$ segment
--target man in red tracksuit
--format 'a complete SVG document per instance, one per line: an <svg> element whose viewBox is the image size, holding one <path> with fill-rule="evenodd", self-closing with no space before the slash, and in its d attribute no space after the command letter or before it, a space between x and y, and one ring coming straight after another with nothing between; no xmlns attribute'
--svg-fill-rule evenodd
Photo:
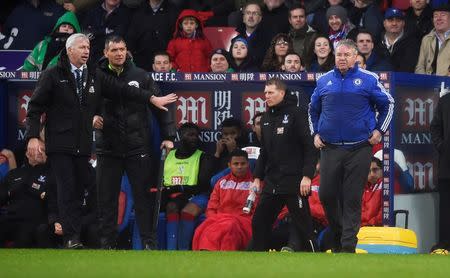
<svg viewBox="0 0 450 278"><path fill-rule="evenodd" d="M239 148L230 153L230 159L228 165L232 172L220 179L216 184L211 195L206 212L207 218L196 230L193 241L192 250L218 250L223 251L244 250L249 242L252 234L251 223L257 200L249 214L244 214L242 210L248 196L250 186L253 180L249 167L247 153Z"/></svg>
<svg viewBox="0 0 450 278"><path fill-rule="evenodd" d="M382 226L382 178L383 174L382 167L382 162L378 158L372 157L368 179L364 191L362 199L362 205L361 226Z"/></svg>

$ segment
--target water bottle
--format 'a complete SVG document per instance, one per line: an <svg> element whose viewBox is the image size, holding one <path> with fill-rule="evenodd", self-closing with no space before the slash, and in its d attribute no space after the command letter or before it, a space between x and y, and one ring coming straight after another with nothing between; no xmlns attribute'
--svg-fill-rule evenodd
<svg viewBox="0 0 450 278"><path fill-rule="evenodd" d="M243 208L243 213L248 214L249 214L251 210L253 205L256 198L256 192L254 190L250 190L250 192Z"/></svg>

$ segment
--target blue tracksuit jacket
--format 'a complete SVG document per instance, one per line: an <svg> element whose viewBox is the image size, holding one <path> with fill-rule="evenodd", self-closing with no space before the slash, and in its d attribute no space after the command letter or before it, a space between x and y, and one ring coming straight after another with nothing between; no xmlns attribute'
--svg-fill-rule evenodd
<svg viewBox="0 0 450 278"><path fill-rule="evenodd" d="M383 134L384 134L388 128L393 115L394 101L392 97L384 88L379 81L377 75L371 72L359 68L356 65L343 76L338 69L331 70L322 76L317 80L317 85L311 97L309 113L310 121L310 128L313 134L319 134L322 140L327 143L346 146L357 145L368 140L375 128Z"/></svg>

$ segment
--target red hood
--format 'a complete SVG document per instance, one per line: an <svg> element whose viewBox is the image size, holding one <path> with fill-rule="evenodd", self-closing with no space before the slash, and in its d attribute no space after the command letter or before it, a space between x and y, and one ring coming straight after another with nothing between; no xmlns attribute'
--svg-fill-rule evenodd
<svg viewBox="0 0 450 278"><path fill-rule="evenodd" d="M177 37L178 32L180 31L179 29L181 25L182 19L189 16L192 17L196 18L196 19L199 23L200 24L198 28L203 29L203 22L200 17L197 11L190 9L185 9L180 13L176 22L175 32L174 33L174 37Z"/></svg>

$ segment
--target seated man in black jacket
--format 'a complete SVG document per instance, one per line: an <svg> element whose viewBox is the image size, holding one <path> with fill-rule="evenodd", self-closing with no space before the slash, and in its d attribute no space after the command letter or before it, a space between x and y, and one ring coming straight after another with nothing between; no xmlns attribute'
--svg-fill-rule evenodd
<svg viewBox="0 0 450 278"><path fill-rule="evenodd" d="M45 223L46 211L46 192L48 188L55 181L50 172L45 153L41 153L36 156L31 156L29 152L26 153L28 160L23 167L17 168L10 171L0 184L0 206L4 206L0 218L0 247L3 247L6 241L12 241L14 247L21 248L30 248L34 246L35 233L37 226L41 223ZM43 144L41 140L41 148L45 148Z"/></svg>
<svg viewBox="0 0 450 278"><path fill-rule="evenodd" d="M213 158L199 149L199 137L200 131L197 125L190 123L186 123L179 127L180 141L180 147L169 152L164 165L164 183L162 199L163 207L165 207L167 219L167 250L189 250L193 235L196 217L202 213L206 208L209 195L209 182L214 168Z"/></svg>

